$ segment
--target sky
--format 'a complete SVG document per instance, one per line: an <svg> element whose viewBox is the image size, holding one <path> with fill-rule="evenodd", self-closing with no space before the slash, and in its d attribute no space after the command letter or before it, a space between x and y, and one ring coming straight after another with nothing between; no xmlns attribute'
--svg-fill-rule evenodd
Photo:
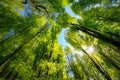
<svg viewBox="0 0 120 80"><path fill-rule="evenodd" d="M70 46L70 44L66 42L64 33L66 32L68 28L64 28L64 30L63 28L58 38L58 43L63 47L61 48L65 48L65 46ZM65 11L71 16L77 18L75 19L79 19L81 18L77 15L74 14L76 13L73 13L70 7L70 5L65 7Z"/></svg>
<svg viewBox="0 0 120 80"><path fill-rule="evenodd" d="M75 19L80 19L80 16L79 16L74 13L73 12L70 7L71 6L67 6L66 5L65 10L70 16L77 18Z"/></svg>
<svg viewBox="0 0 120 80"><path fill-rule="evenodd" d="M67 41L66 43L64 32L65 34L66 29L65 28L61 30L63 31L61 31L59 36L58 38L58 42L64 49L67 44Z"/></svg>

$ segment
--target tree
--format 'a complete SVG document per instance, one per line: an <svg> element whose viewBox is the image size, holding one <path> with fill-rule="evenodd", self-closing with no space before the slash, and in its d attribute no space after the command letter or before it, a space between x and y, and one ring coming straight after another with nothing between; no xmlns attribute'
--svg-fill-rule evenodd
<svg viewBox="0 0 120 80"><path fill-rule="evenodd" d="M119 56L120 50L120 35L119 31L120 31L119 25L120 19L119 20L120 14L119 16L120 8L119 10L120 4L120 0L62 0L1 0L0 3L0 79L3 80L9 79L10 80L50 80L106 80L104 79L111 80L118 80L120 77L120 54ZM59 35L61 35L61 31L65 28L65 33L66 47L62 47L58 42ZM69 6L73 13L74 14L80 17L80 19L74 17L69 11L69 14L65 8Z"/></svg>

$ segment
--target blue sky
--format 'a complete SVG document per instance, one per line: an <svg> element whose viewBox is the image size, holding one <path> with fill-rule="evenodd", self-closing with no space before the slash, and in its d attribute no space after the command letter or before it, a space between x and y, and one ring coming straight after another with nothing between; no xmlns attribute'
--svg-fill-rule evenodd
<svg viewBox="0 0 120 80"><path fill-rule="evenodd" d="M58 38L58 43L62 45L63 48L65 48L65 46L70 46L69 43L66 42L64 33L67 31L67 28L66 28L62 29L62 30ZM71 9L70 6L71 5L65 7L65 11L71 16L77 18L75 19L80 19L80 17L79 16L74 14Z"/></svg>
<svg viewBox="0 0 120 80"><path fill-rule="evenodd" d="M70 16L77 18L75 19L80 19L80 16L79 16L72 12L71 8L69 7L71 6L67 6L66 5L65 10Z"/></svg>
<svg viewBox="0 0 120 80"><path fill-rule="evenodd" d="M63 48L67 45L67 43L65 39L64 32L65 34L66 29L62 29L62 31L61 31L59 36L58 39L59 44L61 44Z"/></svg>

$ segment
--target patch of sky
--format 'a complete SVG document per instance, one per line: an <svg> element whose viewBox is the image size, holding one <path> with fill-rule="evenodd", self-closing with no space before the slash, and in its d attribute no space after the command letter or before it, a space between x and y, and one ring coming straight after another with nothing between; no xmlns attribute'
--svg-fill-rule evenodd
<svg viewBox="0 0 120 80"><path fill-rule="evenodd" d="M25 10L23 10L19 13L23 16L25 16Z"/></svg>
<svg viewBox="0 0 120 80"><path fill-rule="evenodd" d="M80 19L80 16L75 14L75 12L74 14L70 7L72 6L70 5L65 7L65 11L71 16L77 18L75 19Z"/></svg>
<svg viewBox="0 0 120 80"><path fill-rule="evenodd" d="M23 16L26 16L33 13L32 12L29 8L30 6L31 5L27 4L25 6L24 4L24 9L19 13Z"/></svg>
<svg viewBox="0 0 120 80"><path fill-rule="evenodd" d="M56 13L54 14L55 18L54 16L54 20L55 22L57 18L59 14L59 13Z"/></svg>
<svg viewBox="0 0 120 80"><path fill-rule="evenodd" d="M70 45L70 44L66 42L65 38L65 34L64 34L67 30L69 28L66 28L62 29L62 30L58 38L58 43L61 44L62 47L65 48L65 46L70 46L71 48L73 49L72 46L71 46ZM69 4L71 5L65 6L65 11L71 16L77 18L75 19L80 19L80 16L74 14L71 9L70 6L73 4ZM77 1L79 0L75 0Z"/></svg>
<svg viewBox="0 0 120 80"><path fill-rule="evenodd" d="M70 28L65 28L63 29L62 30L59 35L58 39L58 43L62 46L63 49L67 46L71 48L72 52L73 55L77 54L81 56L84 54L80 51L76 50L68 43L67 42L65 39L65 32Z"/></svg>
<svg viewBox="0 0 120 80"><path fill-rule="evenodd" d="M67 28L63 28L65 29L61 29L63 30L61 31L59 36L58 38L58 42L64 49L66 45L70 45L66 42L65 37L65 33L67 30Z"/></svg>
<svg viewBox="0 0 120 80"><path fill-rule="evenodd" d="M78 2L80 0L75 0L75 2Z"/></svg>

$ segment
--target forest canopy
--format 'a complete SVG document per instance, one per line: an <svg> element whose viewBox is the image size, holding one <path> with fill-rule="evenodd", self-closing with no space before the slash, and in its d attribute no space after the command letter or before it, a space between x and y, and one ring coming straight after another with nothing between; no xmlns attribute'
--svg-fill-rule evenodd
<svg viewBox="0 0 120 80"><path fill-rule="evenodd" d="M0 0L0 80L119 80L120 78L120 0Z"/></svg>

